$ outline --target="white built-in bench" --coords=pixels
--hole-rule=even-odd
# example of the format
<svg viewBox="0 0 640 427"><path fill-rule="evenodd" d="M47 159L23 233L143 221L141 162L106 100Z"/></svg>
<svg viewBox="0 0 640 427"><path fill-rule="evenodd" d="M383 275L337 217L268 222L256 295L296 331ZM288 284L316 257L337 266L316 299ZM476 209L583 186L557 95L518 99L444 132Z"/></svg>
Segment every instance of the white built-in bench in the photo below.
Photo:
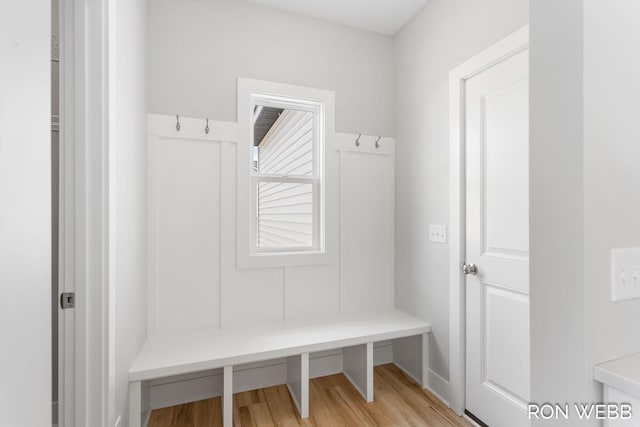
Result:
<svg viewBox="0 0 640 427"><path fill-rule="evenodd" d="M345 375L368 402L373 401L373 342L392 340L395 363L421 385L426 386L429 324L398 310L383 311L339 316L323 320L286 322L192 332L151 337L144 344L130 371L130 427L141 427L142 382L150 380L220 368L223 370L222 409L224 427L232 427L233 366L279 358L287 358L287 384L301 418L307 418L309 413L309 353L343 348L343 371Z"/></svg>

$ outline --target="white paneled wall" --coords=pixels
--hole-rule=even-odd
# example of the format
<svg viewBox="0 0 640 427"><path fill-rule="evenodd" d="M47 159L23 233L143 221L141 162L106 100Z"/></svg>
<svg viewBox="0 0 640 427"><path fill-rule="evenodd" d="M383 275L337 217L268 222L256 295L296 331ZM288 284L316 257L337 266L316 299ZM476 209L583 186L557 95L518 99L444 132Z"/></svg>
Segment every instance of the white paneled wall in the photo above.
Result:
<svg viewBox="0 0 640 427"><path fill-rule="evenodd" d="M210 122L211 134L204 134L204 120L181 118L181 132L175 130L175 117L149 115L149 335L159 334L204 327L215 327L380 309L393 307L393 139L382 138L380 148L375 149L373 137L361 137L361 147L354 146L356 135L338 134L338 152L329 154L339 158L340 187L340 264L251 269L237 269L236 264L236 162L235 123Z"/></svg>
<svg viewBox="0 0 640 427"><path fill-rule="evenodd" d="M340 314L340 272L337 265L316 265L314 266L297 266L285 268L285 318L290 319L300 319L312 316L327 316Z"/></svg>
<svg viewBox="0 0 640 427"><path fill-rule="evenodd" d="M176 117L149 114L149 336L204 327L216 327L322 316L394 307L393 265L394 160L393 138L382 138L378 149L374 145L377 138L362 136L360 148L355 146L356 135L338 134L337 151L329 154L338 157L339 170L329 171L340 175L340 259L339 264L250 269L238 269L236 261L236 123L209 121L211 133L204 134L205 120L180 118L181 131L175 129ZM379 349L377 358L383 362L389 350Z"/></svg>
<svg viewBox="0 0 640 427"><path fill-rule="evenodd" d="M340 152L340 226L341 312L356 312L377 309L392 308L394 304L393 270L394 248L393 224L394 220L394 202L393 161L392 156L344 150Z"/></svg>
<svg viewBox="0 0 640 427"><path fill-rule="evenodd" d="M219 326L220 248L220 173L221 143L188 142L175 138L151 138L151 147L153 170L153 210L150 214L153 226L149 231L154 238L152 270L155 282L150 320L152 324L152 332L168 332L196 327L215 327Z"/></svg>

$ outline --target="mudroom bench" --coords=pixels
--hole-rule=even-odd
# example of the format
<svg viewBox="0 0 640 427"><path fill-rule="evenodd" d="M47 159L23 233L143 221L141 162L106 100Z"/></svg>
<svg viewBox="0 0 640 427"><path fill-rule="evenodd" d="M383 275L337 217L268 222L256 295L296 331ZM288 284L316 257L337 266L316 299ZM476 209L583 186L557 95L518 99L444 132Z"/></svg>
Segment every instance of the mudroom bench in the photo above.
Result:
<svg viewBox="0 0 640 427"><path fill-rule="evenodd" d="M428 338L431 328L429 324L399 310L388 310L374 312L344 315L310 321L290 321L271 324L196 331L185 333L149 337L143 346L129 373L130 401L129 411L130 427L140 427L142 423L142 385L145 381L215 369L222 369L222 410L224 427L232 427L233 377L233 366L281 358L287 358L287 385L301 418L307 418L309 413L309 353L343 348L343 372L367 402L373 401L373 346L375 342L391 340L393 348L393 362L421 385L426 386L428 347Z"/></svg>

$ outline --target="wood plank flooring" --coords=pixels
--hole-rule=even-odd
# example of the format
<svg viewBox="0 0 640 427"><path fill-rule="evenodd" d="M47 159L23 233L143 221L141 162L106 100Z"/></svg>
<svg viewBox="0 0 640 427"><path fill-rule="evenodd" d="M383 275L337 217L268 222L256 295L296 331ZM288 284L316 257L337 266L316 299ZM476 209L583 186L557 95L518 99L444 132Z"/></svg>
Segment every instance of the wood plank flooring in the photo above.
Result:
<svg viewBox="0 0 640 427"><path fill-rule="evenodd" d="M352 427L356 426L377 427L405 426L420 427L467 427L472 425L454 413L433 396L419 387L393 364L377 366L374 373L374 402L367 404L346 378L341 374L312 379L310 383L310 415L308 419L300 419L285 385L278 386L240 393L234 395L234 427ZM220 397L202 401L156 410L152 412L148 427L222 427Z"/></svg>

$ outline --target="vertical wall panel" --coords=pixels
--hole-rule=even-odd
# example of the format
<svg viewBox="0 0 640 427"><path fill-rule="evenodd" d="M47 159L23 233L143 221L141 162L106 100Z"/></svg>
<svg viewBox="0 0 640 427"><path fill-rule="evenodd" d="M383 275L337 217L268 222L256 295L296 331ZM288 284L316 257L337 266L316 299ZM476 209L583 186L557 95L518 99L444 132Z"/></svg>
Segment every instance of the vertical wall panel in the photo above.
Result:
<svg viewBox="0 0 640 427"><path fill-rule="evenodd" d="M221 276L222 280L221 299L221 327L267 321L278 321L284 318L284 292L283 268L249 269L237 270L236 251L237 192L236 157L236 144L224 143L223 148L222 178L223 182L222 229Z"/></svg>
<svg viewBox="0 0 640 427"><path fill-rule="evenodd" d="M155 146L155 164L149 165L155 169L154 194L151 198L150 215L154 216L155 230L150 230L155 236L155 262L150 266L155 269L155 283L150 283L154 301L156 333L160 333L199 327L219 327L220 211L220 144L179 139L159 138Z"/></svg>
<svg viewBox="0 0 640 427"><path fill-rule="evenodd" d="M316 265L312 266L296 266L287 268L285 276L285 320L336 315L339 314L339 269L337 265Z"/></svg>
<svg viewBox="0 0 640 427"><path fill-rule="evenodd" d="M341 312L346 313L389 308L394 308L393 261L393 214L389 207L393 208L393 156L342 151L340 159L340 193L341 289Z"/></svg>
<svg viewBox="0 0 640 427"><path fill-rule="evenodd" d="M238 270L230 267L224 277L224 285L222 289L222 326L225 327L237 325L254 324L261 322L278 321L283 320L284 293L283 286L283 268L256 269Z"/></svg>

